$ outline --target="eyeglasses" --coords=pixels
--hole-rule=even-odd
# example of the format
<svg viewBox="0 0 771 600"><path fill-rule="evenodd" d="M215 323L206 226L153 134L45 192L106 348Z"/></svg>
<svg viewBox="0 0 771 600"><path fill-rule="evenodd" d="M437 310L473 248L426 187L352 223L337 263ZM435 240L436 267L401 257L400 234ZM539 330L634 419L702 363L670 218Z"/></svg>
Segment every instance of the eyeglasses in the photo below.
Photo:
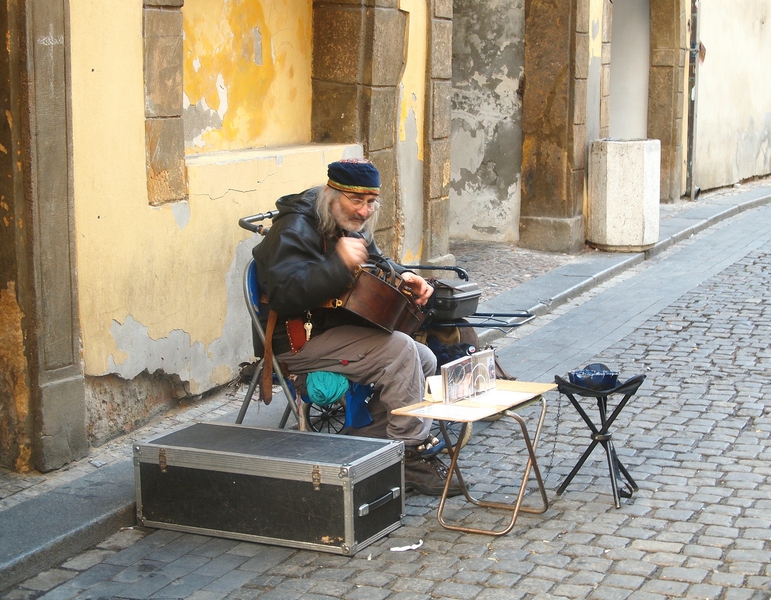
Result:
<svg viewBox="0 0 771 600"><path fill-rule="evenodd" d="M372 212L376 211L380 206L380 201L376 199L370 200L366 200L363 198L355 197L353 198L349 196L344 192L340 191L340 192L351 204L355 209L359 209L365 206Z"/></svg>

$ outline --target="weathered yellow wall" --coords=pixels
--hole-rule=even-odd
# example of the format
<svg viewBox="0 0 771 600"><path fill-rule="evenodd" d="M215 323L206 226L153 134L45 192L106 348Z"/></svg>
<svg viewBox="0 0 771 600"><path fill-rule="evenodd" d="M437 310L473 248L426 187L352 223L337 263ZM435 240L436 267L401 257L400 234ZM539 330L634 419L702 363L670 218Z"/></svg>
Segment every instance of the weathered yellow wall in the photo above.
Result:
<svg viewBox="0 0 771 600"><path fill-rule="evenodd" d="M276 197L324 182L327 162L362 153L358 146L301 146L272 150L198 155L188 159L189 201L158 207L148 206L145 165L142 18L142 2L105 3L99 0L82 0L71 4L73 169L78 282L84 363L86 375L117 374L129 380L143 371L176 374L189 385L190 393L200 393L231 378L238 361L248 358L251 341L239 278L255 240L237 226L238 217L272 209Z"/></svg>
<svg viewBox="0 0 771 600"><path fill-rule="evenodd" d="M30 413L30 391L27 378L28 368L25 352L25 336L21 325L24 315L17 301L15 282L11 281L6 289L0 289L0 367L2 371L0 382L0 437L0 455L3 459L3 467L12 466L19 472L29 471L32 448L32 421Z"/></svg>
<svg viewBox="0 0 771 600"><path fill-rule="evenodd" d="M185 37L184 42L184 79L186 136L188 140L188 153L309 143L310 139L311 101L312 0L284 0L237 2L225 0L186 0L183 9Z"/></svg>
<svg viewBox="0 0 771 600"><path fill-rule="evenodd" d="M406 224L403 247L400 258L406 263L419 262L422 253L423 219L423 173L426 83L427 39L427 3L423 0L400 0L399 8L408 13L408 51L406 63L400 87L400 99L398 157L402 223Z"/></svg>
<svg viewBox="0 0 771 600"><path fill-rule="evenodd" d="M408 13L408 56L401 83L401 99L399 121L399 142L405 142L409 141L415 144L414 150L419 161L423 159L423 151L425 103L425 88L427 49L427 19L426 2L422 0L400 0L399 9ZM416 132L407 132L411 127L407 120L414 120Z"/></svg>
<svg viewBox="0 0 771 600"><path fill-rule="evenodd" d="M73 149L73 163L78 279L85 364L87 374L99 374L108 370L108 357L117 351L109 335L109 327L113 319L123 320L135 304L134 294L147 292L141 262L153 256L152 250L161 245L161 240L147 239L158 232L147 226L148 209L146 188L144 135L138 129L144 122L143 85L142 2L113 3L109 6L97 0L86 0L71 4L71 33ZM129 273L134 260L137 273ZM138 278L133 287L131 274ZM147 304L152 303L153 296L147 296Z"/></svg>

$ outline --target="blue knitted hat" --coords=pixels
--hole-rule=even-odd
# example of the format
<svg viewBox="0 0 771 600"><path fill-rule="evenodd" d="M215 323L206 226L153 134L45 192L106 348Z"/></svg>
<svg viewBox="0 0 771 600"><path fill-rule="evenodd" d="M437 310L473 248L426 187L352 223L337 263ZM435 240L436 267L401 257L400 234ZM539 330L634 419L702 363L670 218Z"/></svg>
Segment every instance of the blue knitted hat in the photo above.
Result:
<svg viewBox="0 0 771 600"><path fill-rule="evenodd" d="M380 184L380 175L378 169L369 161L365 159L344 159L328 165L328 185L340 191L363 194L379 194Z"/></svg>

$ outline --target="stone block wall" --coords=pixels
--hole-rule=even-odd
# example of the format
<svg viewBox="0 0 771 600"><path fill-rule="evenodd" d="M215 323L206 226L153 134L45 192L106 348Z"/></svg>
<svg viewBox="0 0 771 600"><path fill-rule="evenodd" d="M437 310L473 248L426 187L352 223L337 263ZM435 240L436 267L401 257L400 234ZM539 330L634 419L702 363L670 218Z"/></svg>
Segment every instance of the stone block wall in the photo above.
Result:
<svg viewBox="0 0 771 600"><path fill-rule="evenodd" d="M184 129L182 117L183 77L183 30L181 9L185 0L145 0L143 12L144 57L146 162L148 198L151 205L157 205L183 200L187 195L184 148Z"/></svg>
<svg viewBox="0 0 771 600"><path fill-rule="evenodd" d="M601 76L600 79L600 138L608 138L610 129L610 79L611 45L612 5L611 0L604 0L604 4L602 24Z"/></svg>
<svg viewBox="0 0 771 600"><path fill-rule="evenodd" d="M388 254L398 256L403 247L404 227L398 218L399 194L396 152L400 81L405 64L406 14L398 8L398 0L339 0L331 2L313 2L313 101L311 135L314 143L362 143L367 157L381 170L381 193L385 201L379 216L377 238L381 248ZM428 58L426 145L424 149L424 213L426 234L423 246L423 260L429 260L446 255L449 246L446 221L449 178L449 103L452 67L451 58L452 4L450 0L434 0L430 3L429 40L430 54Z"/></svg>

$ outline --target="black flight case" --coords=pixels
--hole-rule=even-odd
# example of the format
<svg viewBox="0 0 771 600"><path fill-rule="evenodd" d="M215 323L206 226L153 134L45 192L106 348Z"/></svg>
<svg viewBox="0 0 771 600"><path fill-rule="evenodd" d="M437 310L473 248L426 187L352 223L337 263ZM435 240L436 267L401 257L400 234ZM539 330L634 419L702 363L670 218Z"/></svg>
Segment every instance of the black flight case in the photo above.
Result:
<svg viewBox="0 0 771 600"><path fill-rule="evenodd" d="M347 555L351 555L400 527L404 513L404 447L402 442L331 434L270 429L220 423L198 423L134 446L134 461L138 523L146 526Z"/></svg>

